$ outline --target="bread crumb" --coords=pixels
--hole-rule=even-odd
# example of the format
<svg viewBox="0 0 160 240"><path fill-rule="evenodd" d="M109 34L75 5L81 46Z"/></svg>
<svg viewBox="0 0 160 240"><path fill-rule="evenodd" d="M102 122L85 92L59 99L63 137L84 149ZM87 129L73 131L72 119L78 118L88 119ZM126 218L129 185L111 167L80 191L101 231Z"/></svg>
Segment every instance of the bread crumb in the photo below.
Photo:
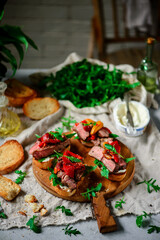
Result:
<svg viewBox="0 0 160 240"><path fill-rule="evenodd" d="M42 208L40 212L41 216L43 216L48 212L47 209L43 208Z"/></svg>
<svg viewBox="0 0 160 240"><path fill-rule="evenodd" d="M38 212L45 206L43 204L39 204L34 202L35 203L29 203L29 204L31 208L34 213Z"/></svg>
<svg viewBox="0 0 160 240"><path fill-rule="evenodd" d="M35 196L34 195L28 194L27 196L26 194L24 198L25 202L30 203L38 202L37 201L37 200Z"/></svg>

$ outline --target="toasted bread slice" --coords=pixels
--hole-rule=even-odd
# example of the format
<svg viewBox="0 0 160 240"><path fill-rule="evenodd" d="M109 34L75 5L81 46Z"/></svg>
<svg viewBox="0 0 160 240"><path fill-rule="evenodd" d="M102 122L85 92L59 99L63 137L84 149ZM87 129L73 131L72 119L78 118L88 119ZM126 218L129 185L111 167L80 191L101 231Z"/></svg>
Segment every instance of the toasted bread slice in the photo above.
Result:
<svg viewBox="0 0 160 240"><path fill-rule="evenodd" d="M9 101L9 105L12 106L16 107L21 106L27 101L30 99L35 98L37 96L37 92L33 89L27 86L19 81L15 79L9 79L5 81L7 84L7 88L5 92L5 94L7 97Z"/></svg>
<svg viewBox="0 0 160 240"><path fill-rule="evenodd" d="M10 141L6 141L3 145L0 146L0 174L5 174L9 173L13 171L18 167L21 165L24 160L24 151L22 146L18 141L14 140L8 140Z"/></svg>
<svg viewBox="0 0 160 240"><path fill-rule="evenodd" d="M23 111L25 115L32 119L39 120L51 114L52 114L57 111L60 107L60 105L58 101L57 100L50 97L46 97L42 98L35 98L28 101L23 105Z"/></svg>
<svg viewBox="0 0 160 240"><path fill-rule="evenodd" d="M19 185L12 181L12 180L5 177L1 175L0 176L0 196L4 198L5 200L10 201L14 199L19 193L21 189Z"/></svg>

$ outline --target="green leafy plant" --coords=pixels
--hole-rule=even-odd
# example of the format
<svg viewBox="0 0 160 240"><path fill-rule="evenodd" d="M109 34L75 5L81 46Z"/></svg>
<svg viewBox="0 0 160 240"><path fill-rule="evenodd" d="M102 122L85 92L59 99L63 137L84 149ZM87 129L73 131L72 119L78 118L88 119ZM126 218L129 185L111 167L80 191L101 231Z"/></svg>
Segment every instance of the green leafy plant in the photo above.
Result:
<svg viewBox="0 0 160 240"><path fill-rule="evenodd" d="M55 174L53 169L49 168L48 170L52 173L49 178L49 180L52 180L53 186L62 185L60 177L59 179L56 174Z"/></svg>
<svg viewBox="0 0 160 240"><path fill-rule="evenodd" d="M21 170L16 170L15 173L19 174L19 176L15 181L15 183L20 184L22 183L24 179L27 174L26 172L22 172Z"/></svg>
<svg viewBox="0 0 160 240"><path fill-rule="evenodd" d="M84 197L89 199L90 201L91 196L94 197L96 196L96 192L100 191L102 187L102 183L100 183L95 187L91 187L91 189L87 188L87 191L83 193L81 193L82 197L83 195Z"/></svg>
<svg viewBox="0 0 160 240"><path fill-rule="evenodd" d="M43 79L40 83L40 87L45 87L51 94L53 96L61 100L68 100L72 102L77 108L88 107L93 107L97 105L100 105L108 101L113 100L119 97L123 99L124 93L140 85L140 83L138 82L132 84L128 84L122 77L123 73L122 71L114 68L113 72L109 70L109 64L107 69L100 65L91 63L85 59L81 60L83 61L78 61L62 68L61 70L57 71L55 75L51 74L51 75Z"/></svg>
<svg viewBox="0 0 160 240"><path fill-rule="evenodd" d="M142 215L141 213L141 215L137 216L136 221L136 225L140 228L143 224L144 218L146 218L150 216L151 215L147 214L144 210Z"/></svg>
<svg viewBox="0 0 160 240"><path fill-rule="evenodd" d="M145 180L141 182L137 183L137 185L145 183L147 185L147 189L148 193L151 193L153 189L154 190L156 191L156 192L160 190L160 187L157 185L155 185L156 180L153 180L153 178L149 179L148 181L146 180Z"/></svg>
<svg viewBox="0 0 160 240"><path fill-rule="evenodd" d="M61 229L65 231L65 234L71 236L72 234L75 235L80 234L82 233L78 230L77 229L73 229L73 226L71 226L71 228L69 223L66 227L67 228Z"/></svg>
<svg viewBox="0 0 160 240"><path fill-rule="evenodd" d="M120 198L120 201L116 201L115 206L115 208L122 208L122 204L124 204L125 203L124 198L123 196L121 200Z"/></svg>
<svg viewBox="0 0 160 240"><path fill-rule="evenodd" d="M25 224L30 227L30 229L36 233L41 233L41 227L39 226L37 226L37 222L35 222L35 218L37 218L37 216L33 215L33 217L29 219L29 221Z"/></svg>
<svg viewBox="0 0 160 240"><path fill-rule="evenodd" d="M73 214L70 209L65 208L65 206L58 206L54 209L55 211L61 209L63 214L64 212L66 216L73 216Z"/></svg>
<svg viewBox="0 0 160 240"><path fill-rule="evenodd" d="M24 57L24 53L26 50L27 51L29 45L33 47L34 49L38 49L36 45L33 40L24 33L19 26L3 25L1 25L0 28L0 78L1 80L4 76L5 77L7 70L6 64L10 64L12 68L13 73L12 76L14 76L16 72L17 68L21 66ZM19 65L17 62L16 58L13 54L9 48L10 45L13 45L16 49L19 55ZM4 14L4 10L2 7L0 10L0 22L2 19ZM25 51L24 50L23 46L25 47Z"/></svg>

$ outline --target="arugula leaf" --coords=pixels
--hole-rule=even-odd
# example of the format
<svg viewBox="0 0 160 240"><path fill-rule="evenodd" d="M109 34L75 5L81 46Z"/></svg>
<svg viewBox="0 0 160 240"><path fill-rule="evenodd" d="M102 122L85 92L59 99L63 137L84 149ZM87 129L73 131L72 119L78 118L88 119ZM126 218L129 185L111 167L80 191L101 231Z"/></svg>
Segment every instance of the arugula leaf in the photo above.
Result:
<svg viewBox="0 0 160 240"><path fill-rule="evenodd" d="M116 201L115 206L115 208L122 208L122 204L124 204L125 203L124 198L123 196L121 200L120 198L120 201Z"/></svg>
<svg viewBox="0 0 160 240"><path fill-rule="evenodd" d="M100 183L95 187L91 187L91 189L87 188L87 191L83 193L80 194L86 198L88 198L90 201L90 197L93 196L94 197L97 195L94 193L100 191L102 187L102 183Z"/></svg>
<svg viewBox="0 0 160 240"><path fill-rule="evenodd" d="M97 105L100 105L108 101L118 98L119 97L123 99L124 93L140 85L140 81L133 84L130 84L126 81L122 79L123 72L115 67L113 71L106 69L102 66L95 64L90 63L87 59L83 59L82 61L78 61L62 68L61 70L57 71L55 75L50 75L43 79L42 85L47 87L46 88L51 94L53 96L61 100L68 100L72 102L77 108L88 107L93 107ZM64 122L64 126L68 127L69 131L71 128L70 123L70 119L63 119L67 122Z"/></svg>
<svg viewBox="0 0 160 240"><path fill-rule="evenodd" d="M64 135L68 138L71 138L77 134L75 133L70 133L72 134L68 134Z"/></svg>
<svg viewBox="0 0 160 240"><path fill-rule="evenodd" d="M49 134L53 135L54 137L55 138L56 138L61 141L64 141L64 137L63 139L61 132L61 129L58 128L57 130L59 131L55 132L50 131Z"/></svg>
<svg viewBox="0 0 160 240"><path fill-rule="evenodd" d="M116 151L115 147L109 144L105 144L105 147L109 150L113 152L123 158L125 158L123 156Z"/></svg>
<svg viewBox="0 0 160 240"><path fill-rule="evenodd" d="M153 225L149 225L150 228L148 230L148 234L150 234L155 231L157 232L155 233L159 233L160 231L160 227Z"/></svg>
<svg viewBox="0 0 160 240"><path fill-rule="evenodd" d="M101 168L101 175L104 177L108 179L109 177L109 171L105 165L100 161L96 159L95 159L94 163Z"/></svg>
<svg viewBox="0 0 160 240"><path fill-rule="evenodd" d="M40 226L37 226L37 222L36 224L34 220L35 220L36 217L37 219L37 216L33 215L33 217L29 219L29 221L25 224L30 227L30 229L36 233L41 233L41 229Z"/></svg>
<svg viewBox="0 0 160 240"><path fill-rule="evenodd" d="M98 167L96 166L91 166L85 165L85 170L83 174L83 176L85 176L96 169Z"/></svg>
<svg viewBox="0 0 160 240"><path fill-rule="evenodd" d="M65 206L58 206L53 210L56 210L61 209L63 214L64 212L66 216L73 216L73 214L70 209L65 208Z"/></svg>
<svg viewBox="0 0 160 240"><path fill-rule="evenodd" d="M67 130L71 130L72 126L76 123L76 120L72 119L74 118L70 116L70 113L68 118L62 117L61 119L63 120L61 121L63 126L66 127Z"/></svg>
<svg viewBox="0 0 160 240"><path fill-rule="evenodd" d="M71 226L71 228L69 223L66 227L67 228L61 229L65 231L65 234L71 236L72 234L75 235L80 234L82 233L78 230L77 229L73 229L73 226Z"/></svg>
<svg viewBox="0 0 160 240"><path fill-rule="evenodd" d="M49 180L52 180L53 186L62 185L60 177L59 179L56 174L55 174L53 169L49 168L47 169L52 173L49 178Z"/></svg>
<svg viewBox="0 0 160 240"><path fill-rule="evenodd" d="M81 160L75 157L71 156L64 156L67 158L72 162L81 162Z"/></svg>
<svg viewBox="0 0 160 240"><path fill-rule="evenodd" d="M110 132L109 137L114 138L120 137L118 135L111 133Z"/></svg>
<svg viewBox="0 0 160 240"><path fill-rule="evenodd" d="M7 219L8 218L6 214L4 212L1 206L1 201L0 203L0 218Z"/></svg>
<svg viewBox="0 0 160 240"><path fill-rule="evenodd" d="M21 170L16 170L15 173L19 174L19 176L15 181L15 183L20 184L22 183L24 179L27 174L26 172L22 172Z"/></svg>
<svg viewBox="0 0 160 240"><path fill-rule="evenodd" d="M136 225L140 228L143 224L143 218L146 218L150 216L150 214L147 214L144 210L142 215L137 216L136 221Z"/></svg>
<svg viewBox="0 0 160 240"><path fill-rule="evenodd" d="M42 137L37 134L34 135L39 139L40 138Z"/></svg>
<svg viewBox="0 0 160 240"><path fill-rule="evenodd" d="M126 163L127 163L135 159L137 157L131 157L133 158L128 158L124 159Z"/></svg>
<svg viewBox="0 0 160 240"><path fill-rule="evenodd" d="M141 182L137 183L137 185L145 183L147 185L147 189L148 193L151 193L153 189L154 190L156 191L156 192L160 190L160 187L157 185L155 185L156 180L152 180L154 179L152 178L147 181L145 180ZM153 188L151 191L151 186Z"/></svg>

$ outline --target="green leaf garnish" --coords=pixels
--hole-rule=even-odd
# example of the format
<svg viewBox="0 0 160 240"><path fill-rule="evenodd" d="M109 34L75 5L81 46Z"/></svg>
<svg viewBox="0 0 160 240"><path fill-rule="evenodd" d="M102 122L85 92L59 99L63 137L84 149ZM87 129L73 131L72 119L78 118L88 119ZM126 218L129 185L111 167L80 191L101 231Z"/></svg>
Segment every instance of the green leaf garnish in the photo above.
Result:
<svg viewBox="0 0 160 240"><path fill-rule="evenodd" d="M109 135L110 138L115 138L120 137L118 135L111 133Z"/></svg>
<svg viewBox="0 0 160 240"><path fill-rule="evenodd" d="M124 159L126 163L127 163L135 159L137 157L131 157L133 158L128 158Z"/></svg>
<svg viewBox="0 0 160 240"><path fill-rule="evenodd" d="M76 133L72 133L70 134L65 134L65 135L67 138L71 138L76 135Z"/></svg>
<svg viewBox="0 0 160 240"><path fill-rule="evenodd" d="M68 100L72 102L77 108L88 107L92 107L100 105L108 101L113 100L117 98L123 98L124 93L140 85L140 82L135 82L137 83L130 84L122 78L123 73L121 70L114 68L114 70L110 72L109 68L105 69L102 65L94 64L90 63L87 59L83 59L82 61L78 61L62 68L61 70L57 71L55 75L52 74L48 76L41 81L41 86L46 86L47 90L51 93L51 95L61 100ZM70 123L70 119L63 119L67 122L64 122L64 126L68 127L69 131L71 128Z"/></svg>
<svg viewBox="0 0 160 240"><path fill-rule="evenodd" d="M73 214L70 209L65 208L65 206L58 206L53 210L56 210L61 209L63 214L64 212L66 216L73 216Z"/></svg>
<svg viewBox="0 0 160 240"><path fill-rule="evenodd" d="M141 182L137 183L137 185L145 183L147 185L147 189L148 193L151 193L153 189L154 190L156 191L156 192L160 190L160 187L157 185L155 185L156 180L152 180L154 179L152 178L147 181L145 180ZM153 188L152 190L150 189Z"/></svg>
<svg viewBox="0 0 160 240"><path fill-rule="evenodd" d="M109 177L109 171L105 165L100 161L96 159L95 159L94 163L99 167L100 167L101 171L101 176L102 176L108 179Z"/></svg>
<svg viewBox="0 0 160 240"><path fill-rule="evenodd" d="M42 137L37 134L35 134L36 138L38 138L38 139Z"/></svg>
<svg viewBox="0 0 160 240"><path fill-rule="evenodd" d="M90 197L93 196L94 197L97 195L94 193L100 191L102 187L102 183L100 183L95 187L91 187L91 189L87 188L87 191L83 193L80 194L86 198L88 198L90 201Z"/></svg>
<svg viewBox="0 0 160 240"><path fill-rule="evenodd" d="M61 229L65 231L65 234L71 236L72 234L75 235L80 234L82 233L78 230L77 229L73 229L73 226L71 226L71 228L69 223L66 227L67 228Z"/></svg>
<svg viewBox="0 0 160 240"><path fill-rule="evenodd" d="M122 204L124 204L125 203L124 198L123 196L121 200L120 198L120 201L116 201L115 206L115 208L122 208Z"/></svg>
<svg viewBox="0 0 160 240"><path fill-rule="evenodd" d="M16 170L15 173L19 174L19 176L15 181L15 183L20 184L22 183L24 179L27 174L26 172L22 172L21 170Z"/></svg>
<svg viewBox="0 0 160 240"><path fill-rule="evenodd" d="M6 214L4 212L1 206L1 201L0 203L0 218L7 219L8 218Z"/></svg>
<svg viewBox="0 0 160 240"><path fill-rule="evenodd" d="M62 120L61 121L63 126L66 127L67 130L71 130L71 129L76 122L76 120L72 119L74 118L70 116L70 113L68 119L67 117L63 117L61 118Z"/></svg>
<svg viewBox="0 0 160 240"><path fill-rule="evenodd" d="M143 213L144 214L137 216L136 221L136 225L140 228L143 224L144 218L146 218L150 216L150 214L147 214L144 210Z"/></svg>
<svg viewBox="0 0 160 240"><path fill-rule="evenodd" d="M52 180L53 186L62 185L60 177L59 179L56 174L55 174L53 169L49 168L47 169L52 173L49 178L49 180Z"/></svg>
<svg viewBox="0 0 160 240"><path fill-rule="evenodd" d="M59 129L59 131L56 132L53 132L51 131L48 133L55 137L54 138L58 139L58 140L60 140L60 141L64 141L64 138L62 137L62 134L61 134L61 129ZM57 129L58 130L58 129Z"/></svg>
<svg viewBox="0 0 160 240"><path fill-rule="evenodd" d="M109 150L113 152L123 158L125 158L123 156L116 151L115 147L109 144L105 144L105 147Z"/></svg>
<svg viewBox="0 0 160 240"><path fill-rule="evenodd" d="M35 218L37 218L37 216L33 215L33 217L29 219L29 221L25 224L30 227L30 229L36 233L41 233L41 229L39 225L38 227L36 222L35 224Z"/></svg>
<svg viewBox="0 0 160 240"><path fill-rule="evenodd" d="M153 225L149 225L150 228L148 230L148 234L150 234L155 231L157 232L155 233L159 233L160 231L160 227Z"/></svg>
<svg viewBox="0 0 160 240"><path fill-rule="evenodd" d="M81 160L75 157L71 156L63 156L67 158L72 162L81 162Z"/></svg>

